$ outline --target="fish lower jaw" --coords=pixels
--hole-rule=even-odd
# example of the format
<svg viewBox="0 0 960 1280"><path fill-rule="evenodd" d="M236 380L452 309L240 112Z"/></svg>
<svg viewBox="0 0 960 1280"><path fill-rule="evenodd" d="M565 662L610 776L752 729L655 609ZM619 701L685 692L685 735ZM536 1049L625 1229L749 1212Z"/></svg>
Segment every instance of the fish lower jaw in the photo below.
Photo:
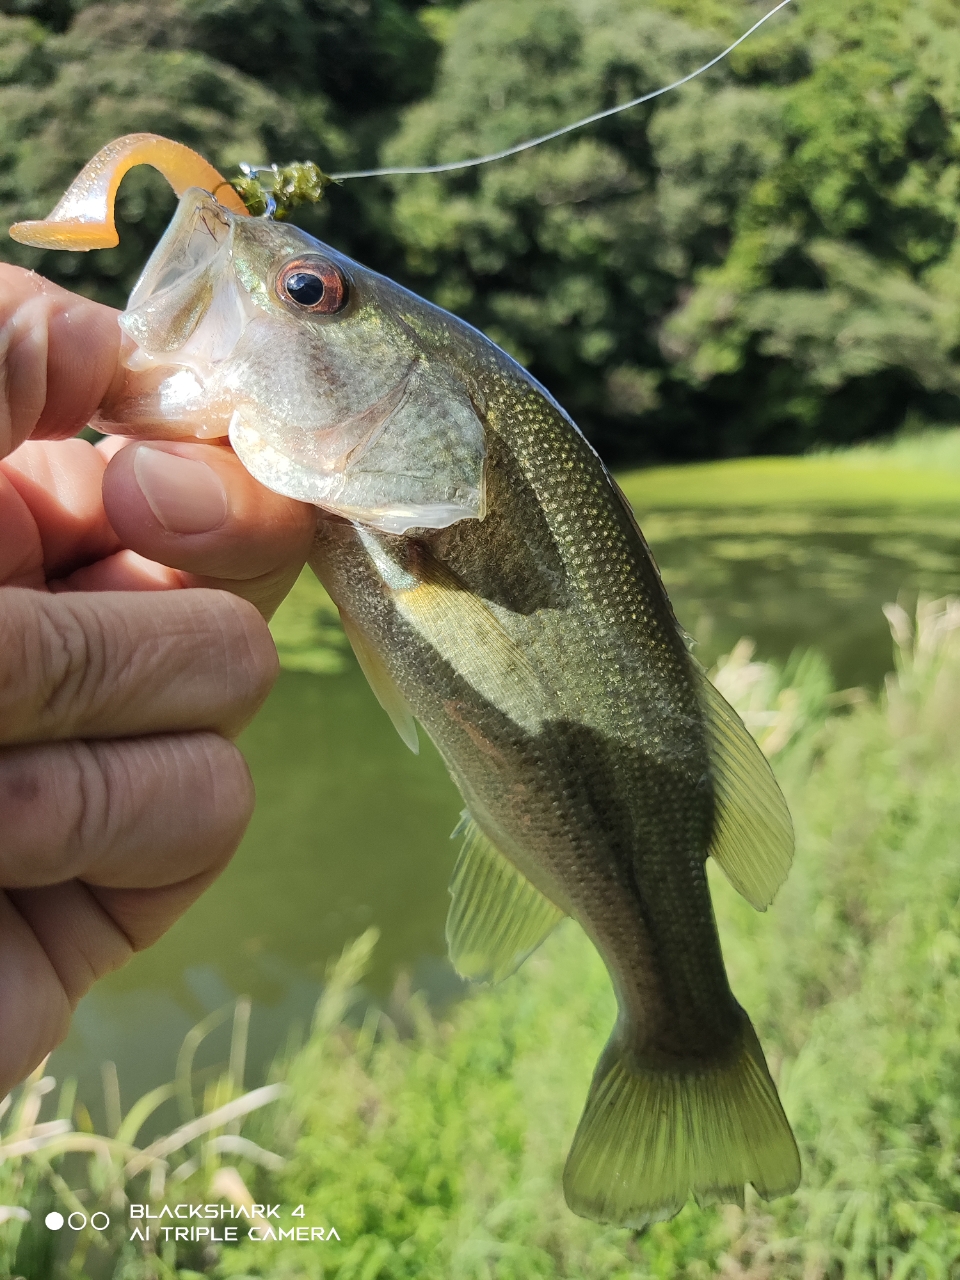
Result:
<svg viewBox="0 0 960 1280"><path fill-rule="evenodd" d="M107 433L145 439L192 439L211 440L227 437L233 408L216 402L202 382L191 369L167 366L126 370L122 378L108 393L90 425Z"/></svg>

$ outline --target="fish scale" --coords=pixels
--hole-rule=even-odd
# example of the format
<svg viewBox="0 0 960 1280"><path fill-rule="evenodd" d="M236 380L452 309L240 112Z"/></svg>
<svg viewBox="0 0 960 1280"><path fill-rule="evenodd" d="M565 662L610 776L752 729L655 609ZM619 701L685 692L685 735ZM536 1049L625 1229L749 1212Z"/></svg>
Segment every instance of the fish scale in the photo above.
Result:
<svg viewBox="0 0 960 1280"><path fill-rule="evenodd" d="M380 542L403 564L439 565L458 584L447 605L465 604L456 629L466 638L477 602L489 609L535 670L543 710L538 733L518 732L517 719L490 705L449 652L438 662L428 624L417 630L401 620L402 609L358 535L338 524L325 539L323 519L314 567L341 609L358 620L415 715L441 751L483 834L539 891L582 924L607 963L621 1009L618 1027L601 1063L571 1156L566 1188L571 1206L596 1217L639 1226L677 1210L688 1193L742 1195L742 1182L753 1177L767 1193L789 1189L796 1176L796 1150L764 1066L759 1078L767 1090L764 1139L746 1130L745 1143L773 1146L780 1186L763 1182L766 1170L707 1168L700 1184L692 1160L683 1186L621 1191L634 1127L657 1122L657 1106L639 1107L629 1088L617 1095L624 1125L612 1135L602 1122L609 1104L610 1056L628 1063L645 1083L649 1072L700 1078L735 1069L738 1058L755 1052L753 1033L727 985L705 873L715 810L705 720L696 670L642 537L596 456L567 417L506 358L486 353L471 377L471 395L484 405L487 442L485 519ZM513 596L550 602L527 612L490 600L490 566L505 565ZM729 1143L732 1127L720 1101L717 1129ZM684 1117L681 1109L667 1126L690 1129L697 1107ZM657 1149L663 1162L671 1160L662 1117ZM517 558L515 548L532 544L536 554Z"/></svg>
<svg viewBox="0 0 960 1280"><path fill-rule="evenodd" d="M550 566L555 548L562 564L565 607L499 617L529 653L561 714L527 750L526 770L511 762L511 772L525 781L508 806L501 801L501 775L445 711L453 682L464 697L455 668L430 666L418 650L372 633L373 642L395 655L394 676L451 768L483 830L552 899L581 921L606 961L621 1005L623 1051L631 1062L697 1069L730 1061L743 1037L744 1018L727 985L704 870L711 832L713 800L705 735L691 659L646 549L596 458L560 412L513 377L483 386L487 425L522 472L547 527L541 560ZM468 593L484 591L470 570L502 561L501 544L511 545L542 525L519 499L517 488L499 495L496 469L501 450L488 446L487 519L423 538ZM574 1208L637 1225L675 1209L678 1204L622 1207L591 1188L579 1192L575 1168L566 1190ZM357 566L337 573L320 564L320 575L349 612L373 586L360 587ZM570 751L562 725L567 716L577 728L602 735L594 754ZM649 765L654 762L674 767L672 786L649 787ZM786 1153L786 1186L795 1174L795 1155L789 1130L776 1135ZM469 718L496 743L495 729L475 700ZM617 807L590 796L591 768L600 773L592 790L618 794ZM538 580L527 584L526 596L537 599L552 585ZM611 808L621 809L627 819L611 834ZM599 1093L609 1075L602 1062L594 1088ZM642 742L647 768L630 750ZM618 1158L610 1156L612 1182Z"/></svg>
<svg viewBox="0 0 960 1280"><path fill-rule="evenodd" d="M457 672L394 634L390 622L367 620L368 634L393 659L392 674L445 757L456 780L467 778L492 840L502 849L522 847L525 870L533 860L560 885L548 896L568 904L603 953L621 998L636 1020L637 1052L648 1046L677 1055L693 1049L723 1057L740 1032L740 1015L726 982L703 867L709 843L712 794L697 786L709 767L688 654L654 568L594 454L578 436L556 449L557 436L572 432L569 422L542 397L534 400L522 386L502 380L484 388L489 422L529 482L562 556L572 603L565 611L541 610L535 628L524 615L513 615L513 629L519 644L549 651L538 664L564 715L573 713L579 725L603 732L607 768L621 767L616 786L633 818L609 839L609 807L583 797L584 759L556 749L561 733L538 743L539 758L528 772L519 815L527 816L556 797L563 803L562 818L541 828L536 846L518 821L512 829L498 800L501 774L484 768L484 757L458 732L445 708L454 687L464 697ZM488 511L509 510L506 521L462 522L455 541L442 532L422 538L471 593L471 566L498 562L498 540L514 541L529 525L528 514L511 493L500 497L495 475L488 478ZM687 762L684 780L642 804L645 778L615 746L641 742L654 759ZM317 564L322 579L347 612L357 613L374 588L351 558L343 565ZM668 816L672 828L681 814L693 831L668 842L644 820L644 811ZM472 706L471 723L485 728L491 742L505 742L478 705ZM634 684L639 677L650 692L639 707ZM612 681L610 673L617 658L630 665ZM660 1018L653 1018L651 991L657 989ZM641 849L642 886L632 859ZM510 413L511 391L523 408ZM657 1042L656 1024L667 1027Z"/></svg>

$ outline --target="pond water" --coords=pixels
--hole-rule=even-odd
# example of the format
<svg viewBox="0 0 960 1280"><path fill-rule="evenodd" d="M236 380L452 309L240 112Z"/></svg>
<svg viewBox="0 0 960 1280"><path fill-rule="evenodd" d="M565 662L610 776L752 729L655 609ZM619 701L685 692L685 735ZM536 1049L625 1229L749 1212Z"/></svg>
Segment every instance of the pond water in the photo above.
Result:
<svg viewBox="0 0 960 1280"><path fill-rule="evenodd" d="M900 597L912 610L919 592L935 596L960 593L960 510L917 510L769 510L649 511L642 516L642 525L682 624L697 640L696 654L708 668L744 635L756 640L758 658L784 660L795 647L816 647L827 657L839 687L879 685L892 664L890 635L881 606Z"/></svg>
<svg viewBox="0 0 960 1280"><path fill-rule="evenodd" d="M442 1004L461 988L444 957L443 926L455 847L448 838L460 813L460 801L429 741L416 758L403 746L350 658L339 675L285 670L261 713L240 740L257 782L258 809L240 851L219 882L158 945L103 982L80 1005L70 1037L50 1065L55 1076L80 1075L83 1094L97 1111L100 1062L116 1061L125 1106L149 1087L171 1078L182 1037L199 1019L244 993L254 998L247 1085L257 1084L276 1052L308 1022L330 957L371 924L381 932L369 981L371 996L388 1004L412 986ZM708 666L745 634L756 639L758 657L784 660L795 646L817 646L828 656L840 685L879 684L890 663L890 639L880 606L900 594L909 605L918 593L960 593L960 512L940 511L918 511L647 511L641 520L682 623L698 641L698 655ZM227 1058L227 1027L210 1037L199 1061L211 1063Z"/></svg>

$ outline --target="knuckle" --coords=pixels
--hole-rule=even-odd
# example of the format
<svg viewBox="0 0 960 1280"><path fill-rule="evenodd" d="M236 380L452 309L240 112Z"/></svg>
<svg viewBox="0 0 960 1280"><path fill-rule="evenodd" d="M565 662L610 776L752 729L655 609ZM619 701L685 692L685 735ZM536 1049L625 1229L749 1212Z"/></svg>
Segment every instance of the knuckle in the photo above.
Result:
<svg viewBox="0 0 960 1280"><path fill-rule="evenodd" d="M36 708L41 728L54 729L58 735L68 735L103 683L106 665L107 639L100 618L95 610L85 610L83 618L61 598L51 597L37 613L36 648Z"/></svg>
<svg viewBox="0 0 960 1280"><path fill-rule="evenodd" d="M114 797L100 754L93 745L78 741L67 744L65 751L69 772L64 789L63 813L64 833L64 869L68 873L59 877L64 880L77 868L81 868L93 851L110 844L110 829L115 810Z"/></svg>
<svg viewBox="0 0 960 1280"><path fill-rule="evenodd" d="M7 820L0 827L0 882L10 888L28 888L61 883L76 878L96 884L133 889L171 884L220 871L236 850L253 810L254 790L245 759L232 744L212 730L141 738L12 747L0 752L0 806Z"/></svg>
<svg viewBox="0 0 960 1280"><path fill-rule="evenodd" d="M39 419L45 402L47 387L48 332L50 305L42 290L24 298L13 288L13 306L0 306L0 440L4 453L11 451L27 438Z"/></svg>
<svg viewBox="0 0 960 1280"><path fill-rule="evenodd" d="M241 752L230 742L216 734L202 733L193 737L195 777L200 791L207 798L209 830L204 843L205 870L225 865L235 851L252 816L255 802L255 792L249 769Z"/></svg>
<svg viewBox="0 0 960 1280"><path fill-rule="evenodd" d="M0 800L6 820L0 838L0 866L5 885L25 887L54 884L68 880L81 871L92 850L101 847L109 821L110 795L103 773L92 749L81 741L49 747L11 748L0 754Z"/></svg>
<svg viewBox="0 0 960 1280"><path fill-rule="evenodd" d="M22 608L26 592L19 588L4 588L0 596L0 717L6 730L5 736L17 737L23 720L24 691L31 685L30 673L31 659Z"/></svg>
<svg viewBox="0 0 960 1280"><path fill-rule="evenodd" d="M0 717L4 741L30 741L66 734L103 672L103 637L84 625L74 610L43 592L22 588L4 588L0 618Z"/></svg>
<svg viewBox="0 0 960 1280"><path fill-rule="evenodd" d="M160 735L136 740L90 744L104 782L101 794L91 786L87 812L94 819L84 829L86 845L98 876L115 885L171 884L222 867L234 853L253 810L253 790L246 763L236 747L212 731L200 731L187 734Z"/></svg>

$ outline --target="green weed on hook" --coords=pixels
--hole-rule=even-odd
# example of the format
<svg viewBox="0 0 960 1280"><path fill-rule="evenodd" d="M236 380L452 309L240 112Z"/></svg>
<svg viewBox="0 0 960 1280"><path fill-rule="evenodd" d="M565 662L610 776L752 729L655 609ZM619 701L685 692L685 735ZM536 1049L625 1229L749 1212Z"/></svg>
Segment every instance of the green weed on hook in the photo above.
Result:
<svg viewBox="0 0 960 1280"><path fill-rule="evenodd" d="M322 198L326 187L335 180L325 173L312 161L291 163L287 165L255 166L243 163L239 164L240 176L231 179L231 184L252 216L263 216L283 221L297 205L308 203L318 203Z"/></svg>

